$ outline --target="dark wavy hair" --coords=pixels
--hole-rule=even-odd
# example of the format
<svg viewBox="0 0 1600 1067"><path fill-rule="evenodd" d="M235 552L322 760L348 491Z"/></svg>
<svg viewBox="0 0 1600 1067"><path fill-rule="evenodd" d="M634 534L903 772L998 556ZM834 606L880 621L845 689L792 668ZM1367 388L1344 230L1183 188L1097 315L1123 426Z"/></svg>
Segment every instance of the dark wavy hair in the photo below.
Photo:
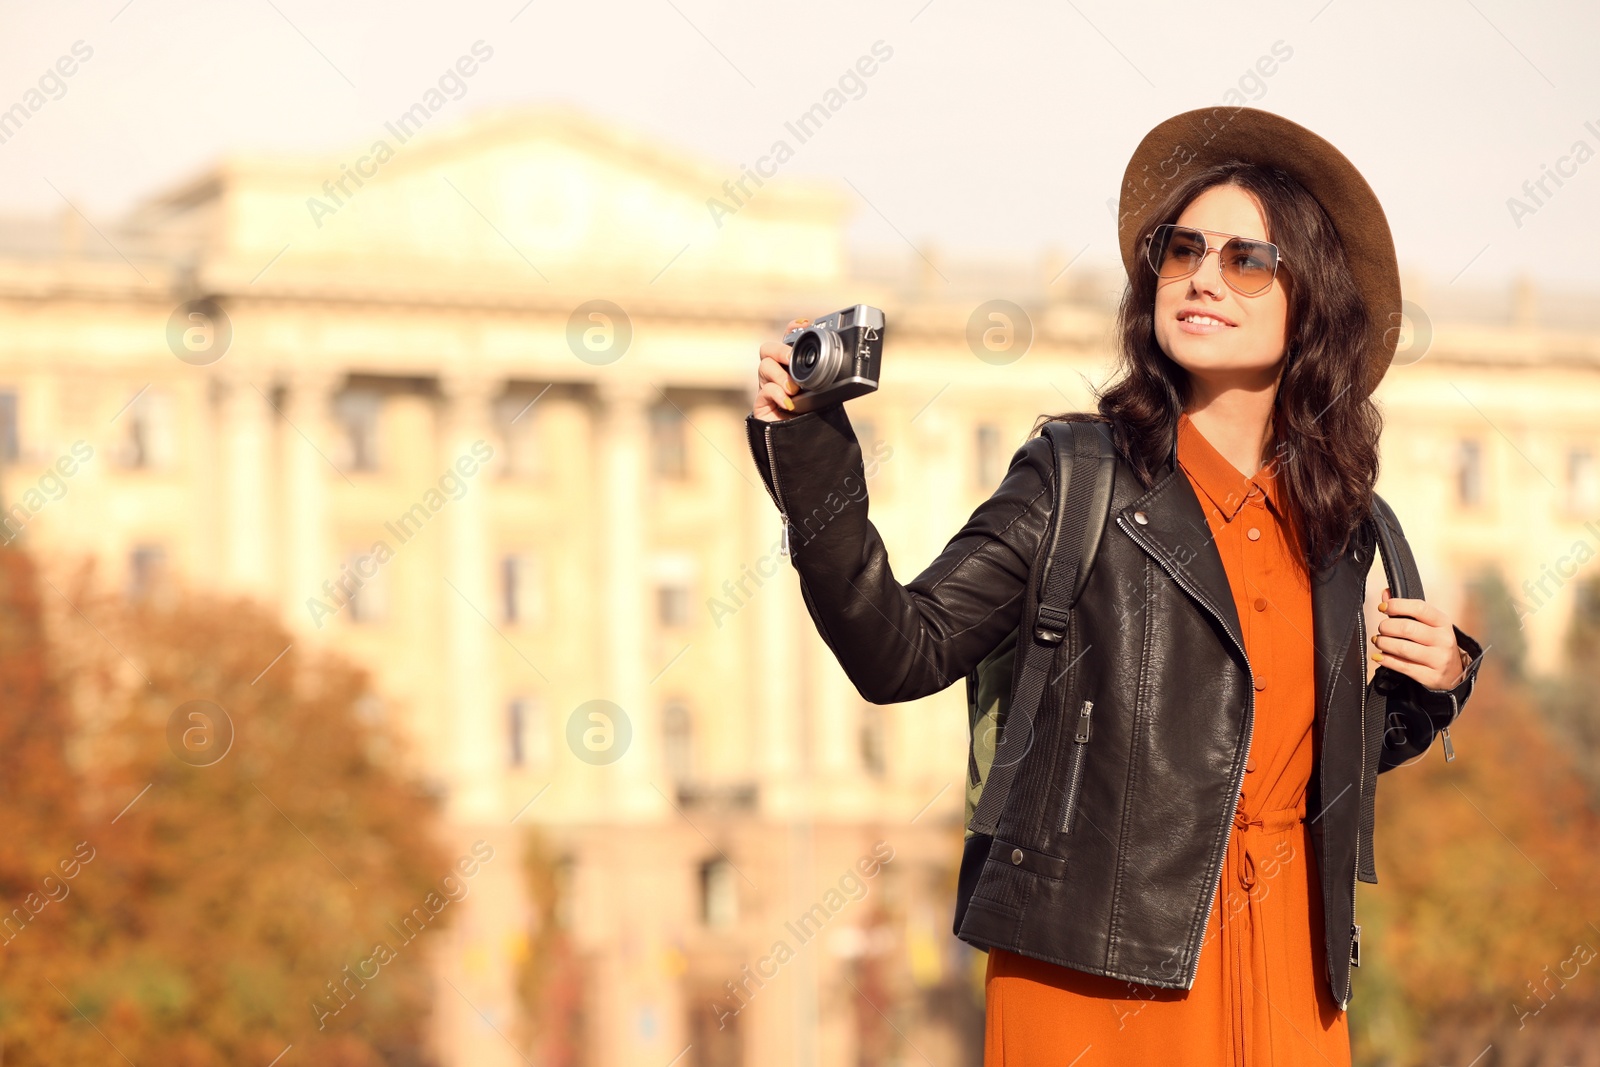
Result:
<svg viewBox="0 0 1600 1067"><path fill-rule="evenodd" d="M1274 401L1268 461L1279 464L1276 474L1299 513L1299 532L1308 564L1318 570L1343 553L1369 509L1378 471L1382 415L1363 389L1374 324L1350 270L1343 245L1320 203L1281 168L1228 160L1197 172L1176 186L1147 218L1137 237L1137 248L1159 224L1174 222L1202 191L1217 185L1234 185L1253 195L1263 210L1269 238L1283 249L1285 260L1278 273L1288 296L1287 361ZM1094 391L1099 412L1070 412L1039 417L1033 432L1049 421L1096 421L1109 423L1116 448L1148 490L1174 447L1178 418L1192 397L1189 373L1159 348L1154 331L1154 303L1158 278L1141 263L1124 290L1116 320L1117 362L1111 385Z"/></svg>

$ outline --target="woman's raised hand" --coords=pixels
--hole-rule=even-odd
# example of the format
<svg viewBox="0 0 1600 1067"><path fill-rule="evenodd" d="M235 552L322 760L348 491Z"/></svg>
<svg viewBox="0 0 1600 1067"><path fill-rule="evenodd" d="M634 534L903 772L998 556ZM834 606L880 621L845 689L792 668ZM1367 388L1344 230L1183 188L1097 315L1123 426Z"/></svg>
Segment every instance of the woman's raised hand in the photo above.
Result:
<svg viewBox="0 0 1600 1067"><path fill-rule="evenodd" d="M788 369L792 347L779 341L766 341L759 348L758 388L753 407L754 416L764 421L779 421L795 416L789 397L801 390L789 374ZM784 336L795 329L809 324L810 319L795 319L783 331Z"/></svg>

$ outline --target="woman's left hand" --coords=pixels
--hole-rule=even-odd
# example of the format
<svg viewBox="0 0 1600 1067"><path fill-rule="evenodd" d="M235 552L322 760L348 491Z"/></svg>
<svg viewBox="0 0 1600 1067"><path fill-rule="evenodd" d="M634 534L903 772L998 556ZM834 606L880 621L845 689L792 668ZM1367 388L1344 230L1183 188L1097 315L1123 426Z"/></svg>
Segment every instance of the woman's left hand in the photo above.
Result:
<svg viewBox="0 0 1600 1067"><path fill-rule="evenodd" d="M1371 655L1374 660L1415 680L1428 689L1447 690L1455 687L1463 679L1465 658L1456 640L1452 622L1442 610L1416 598L1392 598L1386 586L1377 608L1389 616L1381 621L1371 640L1378 650Z"/></svg>

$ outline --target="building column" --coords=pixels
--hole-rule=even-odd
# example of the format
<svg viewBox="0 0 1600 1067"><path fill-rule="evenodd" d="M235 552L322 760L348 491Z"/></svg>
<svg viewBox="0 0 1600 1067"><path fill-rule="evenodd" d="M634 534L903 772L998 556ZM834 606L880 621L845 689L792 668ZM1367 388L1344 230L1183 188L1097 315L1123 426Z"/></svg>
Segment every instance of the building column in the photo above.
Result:
<svg viewBox="0 0 1600 1067"><path fill-rule="evenodd" d="M289 376L282 411L288 427L281 444L284 475L284 534L286 583L281 602L285 618L297 629L316 626L308 601L328 602L322 584L339 576L339 562L328 543L328 482L334 438L331 410L332 396L343 375L314 368L297 369Z"/></svg>
<svg viewBox="0 0 1600 1067"><path fill-rule="evenodd" d="M452 375L439 379L444 401L438 469L454 469L468 486L461 498L446 505L444 573L452 587L444 590L454 750L450 814L459 823L480 823L506 818L500 811L504 759L494 646L498 640L491 625L495 614L487 514L488 479L482 470L481 452L474 452L474 442L492 443L490 403L500 384L481 376Z"/></svg>
<svg viewBox="0 0 1600 1067"><path fill-rule="evenodd" d="M825 692L817 659L831 655L813 628L800 595L799 578L790 557L777 554L784 528L776 506L753 465L749 475L755 486L746 494L749 507L753 509L760 568L773 571L759 590L748 641L750 672L755 694L754 768L761 785L761 809L765 817L780 820L809 817L802 779L803 701L815 708Z"/></svg>
<svg viewBox="0 0 1600 1067"><path fill-rule="evenodd" d="M617 819L650 818L671 810L661 791L670 791L661 763L660 718L647 672L648 630L654 611L646 564L649 547L646 490L650 449L648 407L657 394L649 384L614 373L598 381L598 487L601 504L603 596L598 639L604 651L604 676L593 696L614 702L627 717L632 731L628 751L613 763L601 766L598 811Z"/></svg>
<svg viewBox="0 0 1600 1067"><path fill-rule="evenodd" d="M273 386L269 376L247 373L249 368L236 365L221 375L222 393L219 414L221 500L223 511L223 572L226 587L267 603L274 601L271 541L271 446L274 414L268 395Z"/></svg>

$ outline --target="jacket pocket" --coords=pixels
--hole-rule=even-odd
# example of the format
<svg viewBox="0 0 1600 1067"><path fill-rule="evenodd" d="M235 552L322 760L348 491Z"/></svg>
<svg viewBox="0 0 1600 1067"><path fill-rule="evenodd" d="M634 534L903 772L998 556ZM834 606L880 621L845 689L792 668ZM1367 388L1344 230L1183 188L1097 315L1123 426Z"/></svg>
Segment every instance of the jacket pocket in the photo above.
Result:
<svg viewBox="0 0 1600 1067"><path fill-rule="evenodd" d="M1059 825L1061 833L1071 833L1080 790L1087 745L1090 737L1090 726L1093 700L1084 699L1077 714L1069 765L1065 800Z"/></svg>

